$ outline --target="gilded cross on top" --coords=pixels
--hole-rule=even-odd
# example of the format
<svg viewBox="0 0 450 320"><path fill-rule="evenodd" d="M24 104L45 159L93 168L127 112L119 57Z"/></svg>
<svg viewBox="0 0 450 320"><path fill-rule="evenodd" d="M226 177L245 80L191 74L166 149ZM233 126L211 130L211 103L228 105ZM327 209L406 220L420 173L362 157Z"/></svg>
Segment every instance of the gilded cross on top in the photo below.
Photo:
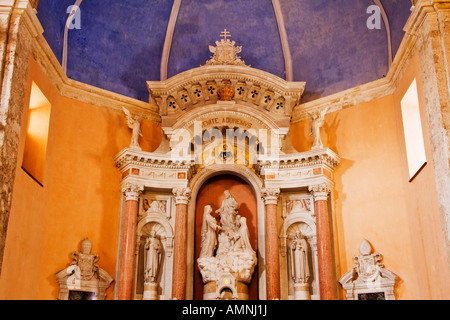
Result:
<svg viewBox="0 0 450 320"><path fill-rule="evenodd" d="M230 38L231 36L231 35L229 31L226 30L228 29L224 29L221 34L220 37L224 38L225 42L229 36Z"/></svg>

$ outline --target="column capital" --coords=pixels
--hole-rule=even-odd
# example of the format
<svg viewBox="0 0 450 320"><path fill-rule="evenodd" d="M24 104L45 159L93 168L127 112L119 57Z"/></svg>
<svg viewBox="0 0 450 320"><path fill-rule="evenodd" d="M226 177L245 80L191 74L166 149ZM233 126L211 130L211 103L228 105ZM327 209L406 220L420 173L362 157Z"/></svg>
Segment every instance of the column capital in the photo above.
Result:
<svg viewBox="0 0 450 320"><path fill-rule="evenodd" d="M174 188L172 191L175 198L176 204L185 204L187 205L190 199L191 195L191 189L189 188Z"/></svg>
<svg viewBox="0 0 450 320"><path fill-rule="evenodd" d="M313 185L308 187L309 192L313 195L315 201L323 200L327 201L328 199L328 195L331 194L332 190L332 189L328 184L324 183L321 184L315 185Z"/></svg>
<svg viewBox="0 0 450 320"><path fill-rule="evenodd" d="M275 206L278 202L279 196L281 192L279 188L264 188L262 191L261 196L263 200L266 205L271 204L275 204Z"/></svg>
<svg viewBox="0 0 450 320"><path fill-rule="evenodd" d="M131 183L126 183L122 188L122 192L125 196L127 201L129 200L138 201L140 196L144 190L144 186Z"/></svg>

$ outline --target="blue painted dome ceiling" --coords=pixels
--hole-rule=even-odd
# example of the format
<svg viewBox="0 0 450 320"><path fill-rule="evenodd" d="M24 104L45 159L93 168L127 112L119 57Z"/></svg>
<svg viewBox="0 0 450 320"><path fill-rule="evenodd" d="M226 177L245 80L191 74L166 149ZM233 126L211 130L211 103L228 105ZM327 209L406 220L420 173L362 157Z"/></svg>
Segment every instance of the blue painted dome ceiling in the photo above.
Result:
<svg viewBox="0 0 450 320"><path fill-rule="evenodd" d="M292 81L307 82L302 102L306 102L382 78L387 74L389 66L387 29L383 22L380 29L367 29L367 8L378 2L371 0L279 0L292 64ZM146 81L160 81L164 45L174 2L169 0L83 0L80 6L80 29L68 30L67 75L72 79L143 101L149 101ZM287 73L279 22L275 13L273 1L267 0L182 0L177 15L165 72L169 77L204 64L211 56L208 47L220 39L221 32L225 29L230 31L232 40L244 48L240 55L247 64L286 79ZM38 17L44 29L44 35L58 60L62 62L65 24L68 16L67 8L74 4L76 0L40 0L38 7ZM404 35L403 28L410 14L411 0L380 0L389 21L393 56L397 51Z"/></svg>

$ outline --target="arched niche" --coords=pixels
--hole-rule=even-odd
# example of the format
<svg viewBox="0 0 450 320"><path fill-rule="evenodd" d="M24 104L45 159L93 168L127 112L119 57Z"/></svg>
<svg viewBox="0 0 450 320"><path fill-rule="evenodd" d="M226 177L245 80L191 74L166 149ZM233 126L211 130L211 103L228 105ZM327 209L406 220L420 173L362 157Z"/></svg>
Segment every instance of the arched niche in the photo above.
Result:
<svg viewBox="0 0 450 320"><path fill-rule="evenodd" d="M197 202L197 197L203 185L209 180L218 176L231 175L241 179L247 183L253 191L256 201L256 208L258 257L258 262L257 273L255 272L254 277L257 277L258 285L258 298L263 301L266 297L265 268L259 267L264 265L265 254L264 219L265 210L261 195L263 184L262 180L257 176L253 170L243 165L232 164L228 165L222 164L215 164L202 169L190 182L191 194L191 200L188 206L188 241L187 246L188 250L187 291L187 299L193 299L194 295L194 272L196 272L195 249L196 216Z"/></svg>
<svg viewBox="0 0 450 320"><path fill-rule="evenodd" d="M282 204L282 213L283 223L280 229L279 235L280 241L280 260L281 268L285 274L281 274L282 284L282 291L285 295L284 299L294 299L294 282L291 277L289 248L296 232L299 231L306 239L308 246L309 254L308 256L310 275L309 283L310 287L310 294L312 299L319 299L320 295L318 285L319 281L318 276L317 241L317 231L315 219L314 205L310 194L300 191L298 193L292 194L287 194L283 195L281 200Z"/></svg>
<svg viewBox="0 0 450 320"><path fill-rule="evenodd" d="M171 298L171 285L173 265L173 246L174 234L173 229L166 216L158 213L145 213L141 218L137 225L136 242L136 251L137 259L136 261L135 292L137 299L147 299L144 289L144 272L146 260L145 247L146 240L149 236L151 231L155 232L163 247L163 250L161 260L161 266L157 281L158 295L158 299L163 300Z"/></svg>

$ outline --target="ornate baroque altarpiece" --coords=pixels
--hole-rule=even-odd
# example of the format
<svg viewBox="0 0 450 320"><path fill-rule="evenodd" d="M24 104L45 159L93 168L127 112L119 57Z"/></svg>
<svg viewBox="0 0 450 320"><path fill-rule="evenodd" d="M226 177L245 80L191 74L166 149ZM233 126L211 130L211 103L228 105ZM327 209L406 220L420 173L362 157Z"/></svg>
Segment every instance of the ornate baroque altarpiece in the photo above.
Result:
<svg viewBox="0 0 450 320"><path fill-rule="evenodd" d="M163 139L158 149L153 152L142 151L137 142L140 134L139 115L126 111L129 126L133 132L132 143L115 157L115 163L122 174L122 188L129 190L129 186L137 186L139 190L139 214L136 231L135 299L170 299L172 290L173 254L176 219L174 190L190 190L187 202L187 276L186 291L187 298L192 297L194 265L194 248L196 195L203 184L212 177L222 174L236 175L243 179L254 189L257 200L258 242L258 267L265 264L265 206L269 190L278 190L277 195L279 227L278 239L281 263L286 269L282 271L282 289L290 299L294 299L294 281L289 270L289 246L299 231L306 239L310 272L309 277L296 277L297 285L302 285L306 293L302 298L318 298L316 262L314 200L309 190L314 186L326 186L326 190L333 190L333 172L340 160L339 156L330 149L322 147L319 135L321 123L313 121L315 144L309 152L298 152L292 147L289 133L292 112L297 108L305 87L304 82L290 82L268 73L248 66L238 55L243 49L225 36L214 46L210 46L212 57L204 66L181 73L165 81L148 82L151 103L157 106L161 119ZM257 267L259 298L266 299L266 269ZM300 254L304 248L299 245L295 254ZM157 276L148 276L156 271Z"/></svg>

